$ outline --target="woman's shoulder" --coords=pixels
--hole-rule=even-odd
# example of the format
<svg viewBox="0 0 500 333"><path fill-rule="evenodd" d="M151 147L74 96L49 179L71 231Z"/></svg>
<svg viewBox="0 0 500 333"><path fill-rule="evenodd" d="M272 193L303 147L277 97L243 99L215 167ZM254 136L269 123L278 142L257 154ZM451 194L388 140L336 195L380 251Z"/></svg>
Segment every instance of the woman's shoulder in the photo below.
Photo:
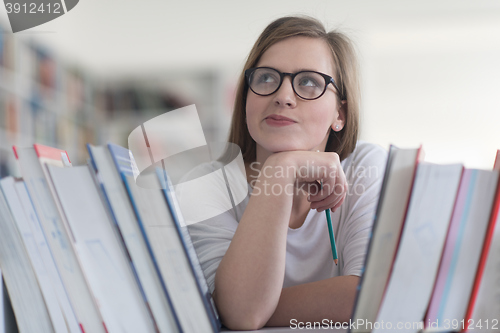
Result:
<svg viewBox="0 0 500 333"><path fill-rule="evenodd" d="M341 164L345 168L349 166L356 165L356 166L365 165L369 166L372 165L385 165L388 156L387 150L376 144L364 141L358 141L354 150L347 158L343 160Z"/></svg>
<svg viewBox="0 0 500 333"><path fill-rule="evenodd" d="M341 164L345 173L347 178L352 182L360 181L367 182L378 181L383 177L388 155L387 151L378 145L364 141L358 141L354 150L347 158L343 160Z"/></svg>

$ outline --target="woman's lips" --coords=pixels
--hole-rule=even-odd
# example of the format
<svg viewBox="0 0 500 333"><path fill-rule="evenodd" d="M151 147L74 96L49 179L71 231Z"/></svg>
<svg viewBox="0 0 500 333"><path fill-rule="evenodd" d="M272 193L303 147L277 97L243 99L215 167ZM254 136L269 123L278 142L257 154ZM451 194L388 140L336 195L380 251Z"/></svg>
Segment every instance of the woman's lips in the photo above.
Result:
<svg viewBox="0 0 500 333"><path fill-rule="evenodd" d="M265 117L265 122L269 125L278 127L291 125L296 123L295 121L289 118L281 116L276 115L272 115L266 118Z"/></svg>

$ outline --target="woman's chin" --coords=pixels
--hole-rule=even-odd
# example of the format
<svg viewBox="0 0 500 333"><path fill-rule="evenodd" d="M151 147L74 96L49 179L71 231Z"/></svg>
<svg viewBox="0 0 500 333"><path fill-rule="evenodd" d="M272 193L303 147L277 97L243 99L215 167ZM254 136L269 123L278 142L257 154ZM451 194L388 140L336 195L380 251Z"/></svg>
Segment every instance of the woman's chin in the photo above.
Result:
<svg viewBox="0 0 500 333"><path fill-rule="evenodd" d="M290 151L301 151L310 150L303 147L293 146L279 146L277 147L272 147L272 148L268 150L273 153L285 152Z"/></svg>
<svg viewBox="0 0 500 333"><path fill-rule="evenodd" d="M318 151L316 150L324 151L324 147L320 149L320 145L313 147L309 145L304 145L288 143L281 143L279 144L270 144L263 146L257 145L257 155L263 154L262 156L266 155L270 155L283 152L298 151Z"/></svg>

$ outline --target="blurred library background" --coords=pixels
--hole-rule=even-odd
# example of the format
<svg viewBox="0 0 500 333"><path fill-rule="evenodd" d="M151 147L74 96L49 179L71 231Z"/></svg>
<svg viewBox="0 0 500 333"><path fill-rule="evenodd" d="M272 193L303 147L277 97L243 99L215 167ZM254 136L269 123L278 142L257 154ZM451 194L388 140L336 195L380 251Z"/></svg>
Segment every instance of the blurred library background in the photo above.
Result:
<svg viewBox="0 0 500 333"><path fill-rule="evenodd" d="M376 143L386 148L391 144L406 147L423 144L428 161L440 163L463 162L469 167L492 168L496 149L500 149L500 98L500 1L381 1L293 0L237 2L227 0L174 2L154 0L82 0L73 10L55 20L28 30L12 34L4 6L0 7L0 176L19 175L11 145L27 146L36 142L67 150L74 165L85 163L87 158L86 143L97 145L112 142L127 147L127 134L144 122L162 113L196 103L207 141L225 141L231 117L235 86L247 54L263 28L274 19L284 15L305 14L320 19L328 29L339 28L352 38L358 49L362 83L361 139Z"/></svg>

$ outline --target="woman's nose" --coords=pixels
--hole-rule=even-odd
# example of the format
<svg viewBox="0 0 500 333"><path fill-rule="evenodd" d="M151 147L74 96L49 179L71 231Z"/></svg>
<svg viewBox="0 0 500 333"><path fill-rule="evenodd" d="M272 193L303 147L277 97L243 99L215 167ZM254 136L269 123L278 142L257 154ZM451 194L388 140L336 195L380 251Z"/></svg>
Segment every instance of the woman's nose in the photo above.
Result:
<svg viewBox="0 0 500 333"><path fill-rule="evenodd" d="M291 78L287 77L285 77L280 87L276 93L274 95L274 101L275 105L280 106L295 107L297 102L296 99L297 97L293 89L292 85Z"/></svg>

